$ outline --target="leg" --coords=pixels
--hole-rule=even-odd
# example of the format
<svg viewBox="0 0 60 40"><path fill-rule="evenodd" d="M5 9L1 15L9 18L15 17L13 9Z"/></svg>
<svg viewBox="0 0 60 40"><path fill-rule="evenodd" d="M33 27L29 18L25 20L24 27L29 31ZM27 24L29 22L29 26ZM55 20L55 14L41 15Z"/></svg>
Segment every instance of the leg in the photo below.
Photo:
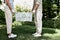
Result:
<svg viewBox="0 0 60 40"><path fill-rule="evenodd" d="M33 34L35 38L36 37L40 37L42 32L42 11L41 10L37 10L37 11L35 15L35 21L36 29L36 33Z"/></svg>
<svg viewBox="0 0 60 40"><path fill-rule="evenodd" d="M6 22L7 30L7 34L10 34L12 31L12 14L8 7L5 9L5 14Z"/></svg>
<svg viewBox="0 0 60 40"><path fill-rule="evenodd" d="M37 19L35 25L36 23L36 32L40 34L42 33L42 15L41 11L38 10L37 13Z"/></svg>
<svg viewBox="0 0 60 40"><path fill-rule="evenodd" d="M5 8L5 12L6 22L7 30L7 34L10 34L8 36L9 38L13 38L17 36L17 35L12 34L12 12L10 11L8 7Z"/></svg>

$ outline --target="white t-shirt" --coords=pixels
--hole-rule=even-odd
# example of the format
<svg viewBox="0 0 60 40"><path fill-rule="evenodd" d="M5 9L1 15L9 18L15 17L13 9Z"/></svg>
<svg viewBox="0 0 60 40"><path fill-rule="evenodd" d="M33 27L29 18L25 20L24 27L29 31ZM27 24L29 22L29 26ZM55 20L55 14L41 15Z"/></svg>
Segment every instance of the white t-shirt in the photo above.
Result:
<svg viewBox="0 0 60 40"><path fill-rule="evenodd" d="M13 6L14 1L12 0L10 0L10 3L12 7L13 10L14 8L14 4Z"/></svg>

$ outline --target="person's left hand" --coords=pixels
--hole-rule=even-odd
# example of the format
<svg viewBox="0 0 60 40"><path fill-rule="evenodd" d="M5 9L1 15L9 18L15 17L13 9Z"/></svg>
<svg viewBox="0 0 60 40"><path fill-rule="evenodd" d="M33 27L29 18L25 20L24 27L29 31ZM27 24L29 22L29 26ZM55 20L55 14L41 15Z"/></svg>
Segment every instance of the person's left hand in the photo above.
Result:
<svg viewBox="0 0 60 40"><path fill-rule="evenodd" d="M15 13L15 11L13 9L9 11L13 12L11 13Z"/></svg>
<svg viewBox="0 0 60 40"><path fill-rule="evenodd" d="M12 13L16 13L15 12L12 8Z"/></svg>

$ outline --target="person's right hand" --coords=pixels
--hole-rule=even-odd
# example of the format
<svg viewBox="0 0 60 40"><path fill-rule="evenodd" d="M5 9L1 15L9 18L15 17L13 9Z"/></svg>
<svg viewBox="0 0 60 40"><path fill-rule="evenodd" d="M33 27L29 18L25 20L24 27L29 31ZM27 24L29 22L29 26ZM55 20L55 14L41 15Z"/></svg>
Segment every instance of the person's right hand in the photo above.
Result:
<svg viewBox="0 0 60 40"><path fill-rule="evenodd" d="M32 13L35 13L36 11L37 10L33 10Z"/></svg>

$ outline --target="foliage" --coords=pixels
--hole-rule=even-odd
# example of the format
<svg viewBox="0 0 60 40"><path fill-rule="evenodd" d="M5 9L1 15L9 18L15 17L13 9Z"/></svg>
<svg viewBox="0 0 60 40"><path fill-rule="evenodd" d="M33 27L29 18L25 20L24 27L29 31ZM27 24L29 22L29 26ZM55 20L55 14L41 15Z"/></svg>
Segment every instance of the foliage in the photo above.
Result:
<svg viewBox="0 0 60 40"><path fill-rule="evenodd" d="M0 3L1 5L1 0Z"/></svg>
<svg viewBox="0 0 60 40"><path fill-rule="evenodd" d="M45 17L49 18L53 18L57 16L59 13L59 0L43 0L43 15L44 19Z"/></svg>
<svg viewBox="0 0 60 40"><path fill-rule="evenodd" d="M24 8L20 6L16 6L16 12L31 12L31 10L29 9L26 8L28 7L24 7Z"/></svg>
<svg viewBox="0 0 60 40"><path fill-rule="evenodd" d="M5 15L3 11L1 9L0 12L0 22L1 24L5 24Z"/></svg>
<svg viewBox="0 0 60 40"><path fill-rule="evenodd" d="M54 21L50 19L43 19L43 27L51 28L55 28L54 25Z"/></svg>

